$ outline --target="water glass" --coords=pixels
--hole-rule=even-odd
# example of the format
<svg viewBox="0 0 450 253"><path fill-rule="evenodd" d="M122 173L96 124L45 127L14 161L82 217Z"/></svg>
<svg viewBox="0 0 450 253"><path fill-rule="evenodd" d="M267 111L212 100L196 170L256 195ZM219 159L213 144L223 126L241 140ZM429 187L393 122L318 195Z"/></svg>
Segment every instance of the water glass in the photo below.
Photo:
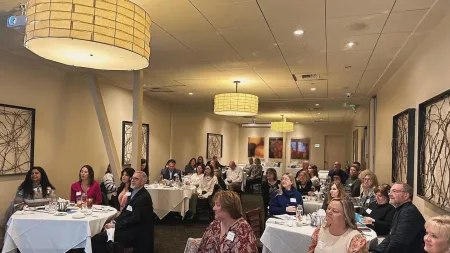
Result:
<svg viewBox="0 0 450 253"><path fill-rule="evenodd" d="M296 215L297 223L300 223L302 219L303 213L303 209L302 205L297 205Z"/></svg>

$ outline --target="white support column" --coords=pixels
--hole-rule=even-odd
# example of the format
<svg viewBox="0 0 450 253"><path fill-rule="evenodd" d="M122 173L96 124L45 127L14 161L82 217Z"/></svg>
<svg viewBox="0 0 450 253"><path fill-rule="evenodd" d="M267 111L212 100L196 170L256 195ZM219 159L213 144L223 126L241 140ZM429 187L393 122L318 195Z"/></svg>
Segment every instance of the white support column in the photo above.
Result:
<svg viewBox="0 0 450 253"><path fill-rule="evenodd" d="M100 88L93 74L89 72L88 77L90 86L90 90L91 94L94 104L97 116L101 130L104 142L108 157L109 162L114 178L120 179L121 165L117 153L111 130L105 108L101 93Z"/></svg>
<svg viewBox="0 0 450 253"><path fill-rule="evenodd" d="M286 153L287 151L286 146L287 140L286 135L287 137L287 133L285 132L282 133L283 141L283 146L282 159L282 163L281 170L282 174L284 174L286 173L287 159ZM286 118L284 117L282 118L283 122L286 122Z"/></svg>
<svg viewBox="0 0 450 253"><path fill-rule="evenodd" d="M137 70L133 72L133 117L132 140L132 155L131 164L132 168L136 170L136 171L140 170L141 163L140 162L142 154L142 122L143 100L143 70Z"/></svg>

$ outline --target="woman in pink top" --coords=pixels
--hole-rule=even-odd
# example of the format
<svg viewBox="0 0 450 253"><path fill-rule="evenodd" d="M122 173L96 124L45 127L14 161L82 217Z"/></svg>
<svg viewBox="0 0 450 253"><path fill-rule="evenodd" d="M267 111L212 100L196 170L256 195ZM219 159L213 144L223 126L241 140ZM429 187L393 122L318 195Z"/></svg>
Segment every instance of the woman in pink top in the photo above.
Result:
<svg viewBox="0 0 450 253"><path fill-rule="evenodd" d="M102 203L102 195L99 183L94 180L94 172L93 168L89 165L84 165L80 170L79 177L79 181L75 182L71 185L71 201L75 202L78 195L80 198L82 193L85 193L88 199L90 198L93 199L93 203L99 205Z"/></svg>

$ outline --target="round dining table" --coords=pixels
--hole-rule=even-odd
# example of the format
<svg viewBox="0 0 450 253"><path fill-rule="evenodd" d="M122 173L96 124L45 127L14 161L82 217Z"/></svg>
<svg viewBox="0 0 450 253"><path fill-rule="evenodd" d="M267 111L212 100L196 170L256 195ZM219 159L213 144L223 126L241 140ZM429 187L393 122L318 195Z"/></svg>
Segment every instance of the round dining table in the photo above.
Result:
<svg viewBox="0 0 450 253"><path fill-rule="evenodd" d="M145 188L150 194L152 198L153 204L154 213L158 216L159 219L163 219L169 212L179 212L183 218L189 209L189 203L193 193L195 193L196 187L194 186L172 187L153 184L154 185L146 185Z"/></svg>

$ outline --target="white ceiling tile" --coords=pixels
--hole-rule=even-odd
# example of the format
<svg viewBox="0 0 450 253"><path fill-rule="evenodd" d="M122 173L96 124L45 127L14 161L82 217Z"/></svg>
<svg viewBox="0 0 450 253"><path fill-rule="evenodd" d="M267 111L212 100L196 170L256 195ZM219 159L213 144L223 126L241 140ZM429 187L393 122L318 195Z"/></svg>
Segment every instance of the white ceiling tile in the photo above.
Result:
<svg viewBox="0 0 450 253"><path fill-rule="evenodd" d="M385 33L381 34L380 38L377 44L377 48L385 49L387 48L398 47L396 48L402 47L408 38L410 34L410 32L403 32L399 33Z"/></svg>
<svg viewBox="0 0 450 253"><path fill-rule="evenodd" d="M358 84L361 78L364 71L347 71L343 72L333 72L328 74L328 83L329 91L334 90L338 91L340 94L344 94L348 92L353 92Z"/></svg>
<svg viewBox="0 0 450 253"><path fill-rule="evenodd" d="M274 90L277 95L282 99L292 99L301 98L303 97L298 88L296 87L292 88L275 88Z"/></svg>
<svg viewBox="0 0 450 253"><path fill-rule="evenodd" d="M390 15L385 27L383 30L383 33L402 32L410 32L414 30L421 20L425 14L426 14L427 10L413 10L415 11L395 12Z"/></svg>
<svg viewBox="0 0 450 253"><path fill-rule="evenodd" d="M326 46L325 39L325 24L322 19L322 22L311 22L307 21L302 23L288 23L275 25L271 25L270 27L275 37L276 41L283 51L283 53L292 53L299 52L305 49L319 50L325 50ZM305 34L299 35L295 35L293 32L297 30L303 30Z"/></svg>
<svg viewBox="0 0 450 253"><path fill-rule="evenodd" d="M327 80L316 80L312 81L297 81L297 84L304 98L326 98L328 94L328 85ZM316 88L316 90L314 91L310 89L312 88Z"/></svg>
<svg viewBox="0 0 450 253"><path fill-rule="evenodd" d="M230 4L234 4L252 1L250 0L189 0L196 6L210 6L219 5Z"/></svg>
<svg viewBox="0 0 450 253"><path fill-rule="evenodd" d="M328 54L328 70L331 72L338 72L347 70L350 71L360 70L364 70L369 60L372 50L348 50L344 51L334 52ZM351 67L347 69L345 67Z"/></svg>
<svg viewBox="0 0 450 253"><path fill-rule="evenodd" d="M393 11L397 12L398 11L404 11L422 9L426 9L430 8L435 1L436 0L396 0L396 3L394 7Z"/></svg>
<svg viewBox="0 0 450 253"><path fill-rule="evenodd" d="M293 1L291 0L279 0L275 1L271 0L259 0L258 2L260 5L269 24L272 25L276 24L297 23L305 23L307 22L311 23L318 22L322 23L324 19L325 8L324 1L312 0Z"/></svg>
<svg viewBox="0 0 450 253"><path fill-rule="evenodd" d="M392 60L395 56L399 50L401 48L379 48L377 47L374 51L374 52L371 58L367 67L367 70L371 70L375 69L386 68L387 66Z"/></svg>
<svg viewBox="0 0 450 253"><path fill-rule="evenodd" d="M301 74L326 74L326 54L321 52L305 52L304 54L292 55L285 55L286 60L288 63L293 73L295 73L299 79Z"/></svg>
<svg viewBox="0 0 450 253"><path fill-rule="evenodd" d="M389 13L395 1L393 0L340 0L326 0L327 14L327 18L354 16L381 13Z"/></svg>
<svg viewBox="0 0 450 253"><path fill-rule="evenodd" d="M376 14L360 16L354 16L350 17L338 18L327 19L327 34L337 36L351 35L355 35L376 34L381 32L388 16L387 12L386 14ZM364 25L364 28L357 30L351 27L355 24L359 24Z"/></svg>
<svg viewBox="0 0 450 253"><path fill-rule="evenodd" d="M336 34L332 34L327 39L328 48L327 46L328 52L342 51L361 50L373 50L376 44L380 34L360 35L350 35L344 36ZM346 44L350 42L357 43L352 48L348 48Z"/></svg>

